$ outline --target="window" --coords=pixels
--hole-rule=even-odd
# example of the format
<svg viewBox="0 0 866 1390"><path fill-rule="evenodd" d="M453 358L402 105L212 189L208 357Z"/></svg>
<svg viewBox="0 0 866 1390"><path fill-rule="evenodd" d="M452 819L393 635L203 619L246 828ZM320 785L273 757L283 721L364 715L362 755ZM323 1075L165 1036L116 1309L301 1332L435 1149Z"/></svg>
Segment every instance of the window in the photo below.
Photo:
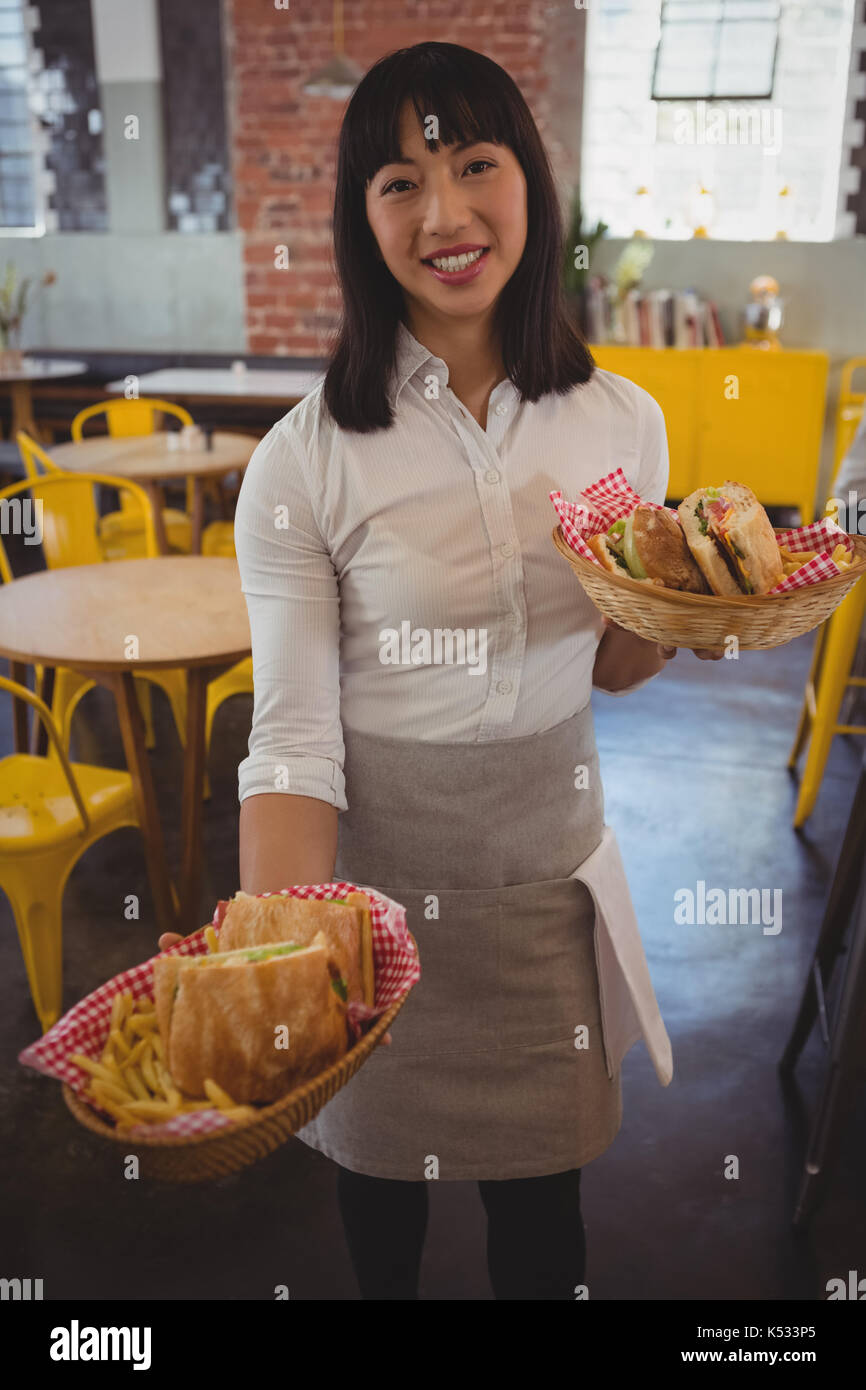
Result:
<svg viewBox="0 0 866 1390"><path fill-rule="evenodd" d="M159 0L165 141L168 226L180 232L211 232L227 230L230 225L231 176L227 132L220 0Z"/></svg>
<svg viewBox="0 0 866 1390"><path fill-rule="evenodd" d="M778 37L780 10L778 0L664 0L661 13L661 32L655 60L652 95L654 99L767 99L772 97Z"/></svg>
<svg viewBox="0 0 866 1390"><path fill-rule="evenodd" d="M20 0L0 0L0 225L5 235L38 233L44 229L37 166L37 135L29 102L29 78L31 59L27 10Z"/></svg>
<svg viewBox="0 0 866 1390"><path fill-rule="evenodd" d="M630 237L638 227L654 238L686 239L704 227L715 240L771 240L778 235L801 241L827 241L836 234L854 24L854 0L608 0L594 0L587 10L581 197L588 221L605 220L613 237Z"/></svg>

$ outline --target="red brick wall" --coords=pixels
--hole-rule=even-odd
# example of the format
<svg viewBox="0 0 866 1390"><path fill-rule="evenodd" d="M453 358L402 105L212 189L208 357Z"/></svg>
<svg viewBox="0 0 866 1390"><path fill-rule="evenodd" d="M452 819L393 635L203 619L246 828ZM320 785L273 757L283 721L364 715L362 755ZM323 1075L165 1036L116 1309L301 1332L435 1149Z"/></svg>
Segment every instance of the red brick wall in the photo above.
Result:
<svg viewBox="0 0 866 1390"><path fill-rule="evenodd" d="M274 0L224 0L226 63L237 227L245 234L245 282L248 352L259 354L324 355L339 318L339 294L332 271L330 228L338 133L345 103L304 94L303 83L333 55L332 5L326 0L290 0L290 9L275 9ZM565 209L578 176L583 54L584 12L568 0L553 5L549 0L433 0L396 4L381 0L344 0L344 50L365 71L384 53L428 39L453 42L477 49L501 64L519 85L532 110L550 154ZM289 269L274 268L275 245L289 246Z"/></svg>

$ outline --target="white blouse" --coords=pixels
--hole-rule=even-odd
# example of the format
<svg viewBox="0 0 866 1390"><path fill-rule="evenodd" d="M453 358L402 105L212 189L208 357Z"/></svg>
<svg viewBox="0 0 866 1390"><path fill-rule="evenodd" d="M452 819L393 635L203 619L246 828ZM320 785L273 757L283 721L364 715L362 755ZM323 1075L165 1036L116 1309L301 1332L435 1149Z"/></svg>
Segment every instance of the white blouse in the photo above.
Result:
<svg viewBox="0 0 866 1390"><path fill-rule="evenodd" d="M500 381L491 394L484 430L448 387L448 367L399 324L396 373L388 389L397 414L392 428L366 435L337 429L323 411L321 383L277 422L254 450L243 479L235 519L236 551L251 629L255 700L248 755L239 765L239 799L262 792L285 791L315 797L346 811L342 728L419 740L482 742L542 733L573 715L590 700L593 663L603 629L600 617L550 538L557 516L547 494L557 488L569 499L618 466L645 500L663 503L668 479L668 451L662 410L646 392L626 379L600 369L564 396L548 393L536 403L522 403L511 380Z"/></svg>

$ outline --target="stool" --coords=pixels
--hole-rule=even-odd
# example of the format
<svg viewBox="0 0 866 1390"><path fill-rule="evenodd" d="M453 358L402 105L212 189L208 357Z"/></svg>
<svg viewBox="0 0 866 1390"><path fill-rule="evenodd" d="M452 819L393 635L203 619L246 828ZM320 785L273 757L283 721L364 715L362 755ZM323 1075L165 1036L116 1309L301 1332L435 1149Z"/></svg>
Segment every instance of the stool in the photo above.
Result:
<svg viewBox="0 0 866 1390"><path fill-rule="evenodd" d="M827 1179L829 1168L837 1150L845 1117L853 1100L866 1056L866 867L863 848L866 843L866 759L864 762L818 939L794 1027L778 1068L783 1077L790 1076L817 1017L825 1043L830 1045L830 1067L809 1142L792 1224L802 1230L811 1218ZM851 930L848 961L835 1025L831 1039L824 997L859 898L860 906Z"/></svg>

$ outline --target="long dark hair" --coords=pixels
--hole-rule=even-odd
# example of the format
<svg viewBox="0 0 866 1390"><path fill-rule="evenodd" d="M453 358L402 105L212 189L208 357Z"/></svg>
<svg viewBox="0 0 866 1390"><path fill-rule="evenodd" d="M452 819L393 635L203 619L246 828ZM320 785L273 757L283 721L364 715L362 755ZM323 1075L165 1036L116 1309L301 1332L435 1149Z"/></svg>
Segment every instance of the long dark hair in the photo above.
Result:
<svg viewBox="0 0 866 1390"><path fill-rule="evenodd" d="M390 426L394 416L387 394L388 376L394 365L396 328L404 313L403 290L381 258L365 212L365 186L379 169L399 158L399 120L405 101L411 101L423 130L426 115L436 113L442 142L486 141L508 146L521 166L527 185L527 239L521 260L498 298L493 319L505 368L523 400L535 401L548 391L563 394L591 377L595 363L567 311L562 282L563 222L548 157L529 108L513 79L492 59L461 45L429 41L393 52L379 60L361 80L345 112L339 139L333 230L336 271L342 294L343 316L325 374L324 399L328 410L339 427L365 433ZM438 141L429 142L438 153Z"/></svg>

